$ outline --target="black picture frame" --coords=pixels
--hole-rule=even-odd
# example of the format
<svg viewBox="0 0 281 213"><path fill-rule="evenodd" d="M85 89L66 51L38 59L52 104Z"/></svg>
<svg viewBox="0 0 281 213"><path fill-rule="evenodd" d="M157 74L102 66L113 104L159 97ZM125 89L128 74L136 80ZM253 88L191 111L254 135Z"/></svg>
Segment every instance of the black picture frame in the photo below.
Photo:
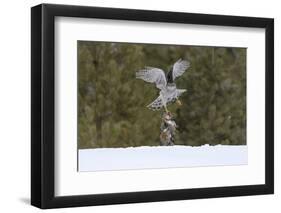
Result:
<svg viewBox="0 0 281 213"><path fill-rule="evenodd" d="M190 199L207 198L269 194L274 193L274 20L269 18L264 18L233 16L200 14L157 11L137 10L105 8L99 7L75 6L46 4L42 4L31 8L31 125L31 204L42 209L51 208L69 207L112 204L132 203L162 201ZM55 87L54 82L55 74L54 61L55 57L54 30L54 21L57 16L69 17L92 18L154 22L209 25L247 27L254 28L264 28L266 33L265 64L266 115L265 122L265 184L257 185L231 186L206 188L169 190L103 194L62 196L57 197L54 195L55 183L54 157L55 129Z"/></svg>

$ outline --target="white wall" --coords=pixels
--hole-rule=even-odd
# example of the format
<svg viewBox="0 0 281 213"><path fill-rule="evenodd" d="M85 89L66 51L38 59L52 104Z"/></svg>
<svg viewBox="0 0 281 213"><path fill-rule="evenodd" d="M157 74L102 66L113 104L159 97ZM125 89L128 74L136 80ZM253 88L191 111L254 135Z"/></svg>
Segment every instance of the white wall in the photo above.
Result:
<svg viewBox="0 0 281 213"><path fill-rule="evenodd" d="M42 2L36 0L22 1L1 1L0 23L1 21L0 58L0 95L1 99L0 110L0 140L1 144L0 153L0 166L1 170L0 183L0 212L38 212L39 210L33 207L29 206L30 186L30 7ZM275 169L276 173L275 190L275 195L258 196L181 201L139 204L105 206L99 207L91 207L51 210L51 212L73 212L77 211L82 212L150 212L153 210L155 212L225 212L232 213L252 211L269 212L277 212L281 206L280 202L281 194L281 173L280 166L281 158L280 143L281 135L278 131L281 126L280 114L281 102L280 90L281 76L279 71L281 67L280 61L278 59L281 54L281 47L280 43L281 33L281 18L280 7L277 0L257 1L243 0L227 1L219 0L205 1L201 0L185 1L176 0L168 1L149 1L141 0L137 1L123 0L116 1L112 0L82 0L78 1L70 0L62 0L54 1L45 0L44 3L75 4L111 7L118 7L143 9L181 11L186 12L267 17L275 17L275 74L275 133Z"/></svg>

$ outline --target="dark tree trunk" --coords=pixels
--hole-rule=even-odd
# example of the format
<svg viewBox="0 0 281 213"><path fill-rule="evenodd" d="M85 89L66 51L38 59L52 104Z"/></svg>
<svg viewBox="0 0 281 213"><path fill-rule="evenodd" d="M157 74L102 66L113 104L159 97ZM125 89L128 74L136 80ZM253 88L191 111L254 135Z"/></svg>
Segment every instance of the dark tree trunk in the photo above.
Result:
<svg viewBox="0 0 281 213"><path fill-rule="evenodd" d="M95 124L96 122L96 132L97 136L96 141L99 143L102 139L102 118L101 116L97 116L96 119Z"/></svg>
<svg viewBox="0 0 281 213"><path fill-rule="evenodd" d="M95 118L96 132L96 144L99 144L101 142L102 138L102 116L98 114L97 110L96 109L98 107L95 107ZM99 65L97 56L97 52L95 55L96 56L92 62L95 68L96 73L95 78L95 82L99 81L98 80L98 69ZM95 96L96 96L95 98L96 102L96 106L98 106L99 102L97 94L99 92L96 90Z"/></svg>

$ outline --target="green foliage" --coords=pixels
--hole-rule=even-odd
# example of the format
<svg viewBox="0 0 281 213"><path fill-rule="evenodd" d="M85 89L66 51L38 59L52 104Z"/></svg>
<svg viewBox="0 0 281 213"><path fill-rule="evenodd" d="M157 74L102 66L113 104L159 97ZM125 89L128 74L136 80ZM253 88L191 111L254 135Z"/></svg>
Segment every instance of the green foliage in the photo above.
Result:
<svg viewBox="0 0 281 213"><path fill-rule="evenodd" d="M159 140L161 111L150 111L146 106L158 96L158 91L154 85L135 78L135 72L145 66L151 66L158 67L166 71L180 58L190 60L191 66L184 75L177 79L177 87L188 90L180 99L183 104L180 108L175 104L168 107L173 114L179 127L176 137L176 144L196 146L204 144L228 144L235 145L246 144L246 48L205 47L164 45L114 43L78 41L78 50L78 148L116 147L159 145Z"/></svg>

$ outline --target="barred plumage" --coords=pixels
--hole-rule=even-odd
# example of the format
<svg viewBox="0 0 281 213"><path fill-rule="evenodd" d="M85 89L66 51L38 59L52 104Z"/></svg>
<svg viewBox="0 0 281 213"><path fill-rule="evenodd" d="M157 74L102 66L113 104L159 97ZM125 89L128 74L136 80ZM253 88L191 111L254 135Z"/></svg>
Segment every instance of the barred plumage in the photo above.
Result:
<svg viewBox="0 0 281 213"><path fill-rule="evenodd" d="M173 66L172 70L167 73L167 79L164 72L164 71L158 68L150 67L146 67L143 69L136 72L136 77L137 79L141 79L147 82L151 83L155 83L156 87L160 89L160 93L158 97L151 103L147 106L149 108L153 110L159 110L164 106L166 110L166 105L173 102L178 99L178 98L182 93L186 91L185 89L177 89L174 80L185 72L185 70L189 68L190 64L189 62L181 59L179 59Z"/></svg>

